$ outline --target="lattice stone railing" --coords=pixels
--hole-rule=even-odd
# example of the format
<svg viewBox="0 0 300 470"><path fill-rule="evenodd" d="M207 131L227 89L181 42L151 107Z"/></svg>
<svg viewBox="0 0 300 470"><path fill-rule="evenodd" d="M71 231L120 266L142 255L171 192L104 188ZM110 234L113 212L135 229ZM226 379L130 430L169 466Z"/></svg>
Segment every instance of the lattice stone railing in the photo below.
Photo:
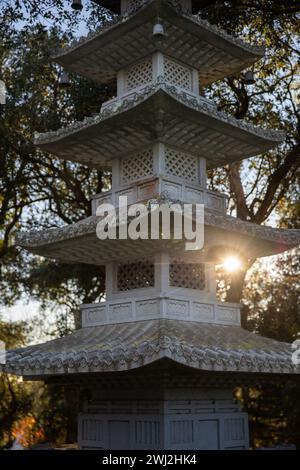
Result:
<svg viewBox="0 0 300 470"><path fill-rule="evenodd" d="M169 270L170 282L170 286L175 287L187 288L190 289L205 290L206 284L205 270L205 266L203 263L199 264L193 263L186 263L181 260L171 259Z"/></svg>
<svg viewBox="0 0 300 470"><path fill-rule="evenodd" d="M158 297L154 295L140 295L134 298L129 294L125 298L107 301L106 303L90 304L81 306L82 316L82 326L86 327L109 324L158 319L164 318L188 321L230 325L240 325L240 304L220 302L209 300L202 301L195 296L187 295L162 295Z"/></svg>
<svg viewBox="0 0 300 470"><path fill-rule="evenodd" d="M118 160L119 170L114 164L113 169L113 181L115 181L115 185L121 184L122 185L143 179L148 177L157 175L174 177L196 184L202 184L202 187L206 185L206 168L202 159L195 155L164 144L156 144L145 149L139 150L132 154ZM119 172L119 182L116 177L116 171Z"/></svg>
<svg viewBox="0 0 300 470"><path fill-rule="evenodd" d="M197 182L199 178L198 162L198 158L195 156L179 150L171 148L166 146L165 151L165 165L166 175L178 177L191 182Z"/></svg>
<svg viewBox="0 0 300 470"><path fill-rule="evenodd" d="M146 150L138 152L133 156L129 158L122 159L121 164L120 179L122 184L126 184L144 178L146 178L153 175L153 155L152 148Z"/></svg>
<svg viewBox="0 0 300 470"><path fill-rule="evenodd" d="M152 58L150 57L138 63L131 66L126 72L126 91L130 91L134 89L147 84L152 81L153 74L152 73Z"/></svg>
<svg viewBox="0 0 300 470"><path fill-rule="evenodd" d="M194 81L193 71L194 70L166 56L160 55L157 57L161 59L156 61L157 55L151 56L129 67L124 73L119 76L119 90L123 90L125 94L150 83L156 79L158 75L163 76L167 82L189 92L196 92Z"/></svg>
<svg viewBox="0 0 300 470"><path fill-rule="evenodd" d="M199 95L199 72L192 68L157 51L156 53L141 60L133 64L126 69L120 70L117 75L117 97L114 98L102 104L101 112L112 106L117 106L124 98L128 99L140 90L149 86L159 80L161 80L171 86L175 86L180 91L191 95L192 98ZM210 106L215 106L214 103L202 97Z"/></svg>
<svg viewBox="0 0 300 470"><path fill-rule="evenodd" d="M117 268L117 289L122 292L137 289L150 287L154 287L154 263L147 260L141 260L141 261L130 263L120 263Z"/></svg>
<svg viewBox="0 0 300 470"><path fill-rule="evenodd" d="M193 87L193 78L191 69L165 56L164 61L164 75L167 81L183 89L188 91L192 91Z"/></svg>

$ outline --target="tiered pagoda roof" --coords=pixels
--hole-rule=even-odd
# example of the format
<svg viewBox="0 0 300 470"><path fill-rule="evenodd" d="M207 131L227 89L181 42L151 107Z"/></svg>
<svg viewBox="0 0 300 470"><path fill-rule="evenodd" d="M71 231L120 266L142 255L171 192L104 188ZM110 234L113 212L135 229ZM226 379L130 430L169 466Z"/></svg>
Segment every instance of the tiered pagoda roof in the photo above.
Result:
<svg viewBox="0 0 300 470"><path fill-rule="evenodd" d="M222 30L195 15L183 11L176 1L168 0L147 0L141 2L127 14L110 21L96 33L71 45L55 54L54 59L66 69L96 81L106 83L115 77L117 72L136 62L158 50L189 66L199 70L200 83L204 86L229 75L235 75L253 63L264 55L264 48L249 45L237 38L232 37ZM166 33L164 40L158 45L152 38L153 20L159 16L163 22ZM107 6L114 2L100 2Z"/></svg>
<svg viewBox="0 0 300 470"><path fill-rule="evenodd" d="M134 93L119 100L114 100L104 108L99 114L56 131L37 135L35 143L42 149L65 159L74 161L94 167L111 166L112 159L122 156L153 143L155 139L165 142L176 147L182 147L195 154L205 154L209 168L220 166L256 155L278 145L284 138L284 133L277 131L265 130L239 120L217 109L214 103L200 96L198 97L165 82L164 78L159 78L156 82L141 88Z"/></svg>
<svg viewBox="0 0 300 470"><path fill-rule="evenodd" d="M26 233L18 235L18 244L29 251L42 256L55 258L61 261L103 265L108 262L121 259L134 259L142 256L152 256L159 251L164 251L172 253L184 252L185 240L108 240L100 241L96 234L96 227L100 217L92 216L74 224L53 229ZM300 231L279 229L265 226L261 226L226 215L219 215L206 208L204 223L205 221L204 247L199 253L192 251L193 260L199 257L212 261L212 253L221 248L224 253L240 253L249 258L254 258L276 254L297 246L300 242ZM189 253L185 253L186 258Z"/></svg>
<svg viewBox="0 0 300 470"><path fill-rule="evenodd" d="M34 378L67 374L125 371L142 367L162 359L169 359L177 363L203 371L272 374L291 374L300 373L300 366L293 365L291 358L292 352L291 345L256 335L236 326L201 324L201 328L198 323L167 320L156 320L81 329L65 337L14 351L8 352L6 370L11 373Z"/></svg>
<svg viewBox="0 0 300 470"><path fill-rule="evenodd" d="M260 129L235 119L218 110L214 104L200 96L193 82L195 73L199 69L200 85L204 86L226 76L238 73L263 55L263 49L249 46L180 8L175 0L144 0L121 17L117 17L94 35L58 53L54 59L68 70L106 84L124 69L157 52L172 59L182 69L186 66L190 68L193 84L188 91L159 75L155 77L152 68L150 82L140 83L129 92L118 92L118 97L104 104L99 114L60 130L37 136L36 145L62 158L97 167L110 166L114 160L132 156L131 152L156 144L183 150L183 161L190 153L198 158L196 166L200 168L200 159L206 160L210 169L259 154L277 145L285 137L282 133ZM118 324L104 324L84 327L64 338L38 345L8 352L5 371L33 378L52 376L130 370L165 359L203 371L267 374L289 374L300 373L299 366L293 365L290 345L264 338L248 332L236 325L196 323L190 317L185 321L164 318L133 321L128 316L125 322ZM275 229L243 221L205 207L205 244L202 252L184 252L185 240L99 240L96 235L96 226L99 219L94 215L74 224L45 231L20 234L18 238L19 245L39 255L65 261L99 265L137 258L151 257L155 254L183 254L187 259L190 255L195 262L217 264L216 255L220 250L224 253L241 253L249 259L279 253L298 245L300 241L300 231ZM159 17L165 31L164 41L153 40L153 21ZM116 13L120 13L120 1L99 0L98 3ZM193 189L206 191L205 174ZM160 168L155 177L162 179L166 176ZM193 8L196 12L201 2L193 1ZM183 180L180 173L171 182Z"/></svg>

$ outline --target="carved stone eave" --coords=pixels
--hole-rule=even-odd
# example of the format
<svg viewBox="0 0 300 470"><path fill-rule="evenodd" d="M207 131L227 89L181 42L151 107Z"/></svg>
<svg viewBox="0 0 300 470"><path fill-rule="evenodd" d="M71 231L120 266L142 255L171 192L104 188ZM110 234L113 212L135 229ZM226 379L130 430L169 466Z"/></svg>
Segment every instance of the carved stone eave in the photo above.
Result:
<svg viewBox="0 0 300 470"><path fill-rule="evenodd" d="M121 0L93 0L97 3L104 8L110 11L115 14L119 15L121 12ZM193 13L197 13L201 8L203 8L201 0L192 0L192 11Z"/></svg>
<svg viewBox="0 0 300 470"><path fill-rule="evenodd" d="M287 230L258 225L228 216L217 214L205 209L205 218L204 248L199 251L185 251L185 240L98 240L96 233L96 227L99 220L95 215L71 225L42 231L34 231L27 233L20 233L17 238L17 244L36 254L66 262L77 262L98 265L122 259L135 259L140 257L151 256L160 251L180 255L184 252L187 259L190 255L194 261L198 259L216 262L212 254L216 253L224 255L239 252L242 257L251 258L273 255L290 249L300 244L300 230Z"/></svg>
<svg viewBox="0 0 300 470"><path fill-rule="evenodd" d="M264 48L249 45L202 19L183 11L173 0L143 0L139 8L121 17L116 17L102 26L100 30L62 50L56 53L53 58L66 69L93 80L106 83L115 77L118 71L158 50L198 70L201 84L207 85L226 76L236 74L253 63L264 55ZM164 40L158 46L152 39L153 22L158 14L162 19L166 33Z"/></svg>
<svg viewBox="0 0 300 470"><path fill-rule="evenodd" d="M36 135L35 144L43 150L57 155L62 158L95 167L109 166L114 158L123 157L142 148L153 144L154 140L159 140L167 144L197 155L204 155L207 160L208 168L221 166L259 154L276 146L284 139L285 134L281 132L262 129L237 119L217 109L215 105L206 99L187 92L166 82L161 76L156 81L149 85L143 87L122 99L106 104L104 109L97 115L75 123L59 130Z"/></svg>
<svg viewBox="0 0 300 470"><path fill-rule="evenodd" d="M143 322L134 322L126 324L100 326L78 330L68 336L38 345L7 352L7 364L1 368L10 373L36 378L46 376L82 374L90 373L126 371L143 367L165 358L182 365L205 371L222 372L235 372L269 374L300 374L300 367L292 363L292 348L290 344L280 342L253 334L237 326L202 324L172 320L152 320Z"/></svg>

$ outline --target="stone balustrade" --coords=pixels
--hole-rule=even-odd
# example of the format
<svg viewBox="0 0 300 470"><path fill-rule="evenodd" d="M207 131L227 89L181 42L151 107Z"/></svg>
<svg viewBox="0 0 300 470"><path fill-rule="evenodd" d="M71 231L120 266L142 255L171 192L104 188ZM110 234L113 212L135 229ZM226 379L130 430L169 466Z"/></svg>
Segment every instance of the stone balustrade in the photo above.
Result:
<svg viewBox="0 0 300 470"><path fill-rule="evenodd" d="M119 197L123 196L127 196L128 204L147 201L163 195L167 196L170 200L179 201L185 203L194 203L203 204L208 208L222 214L226 213L227 200L226 196L217 192L204 189L198 184L187 183L175 178L149 178L133 184L124 185L116 190L112 190L107 192L96 195L92 200L92 213L96 214L97 207L102 204L111 204L118 208L119 204Z"/></svg>
<svg viewBox="0 0 300 470"><path fill-rule="evenodd" d="M189 295L184 296L182 295L175 296L161 295L157 297L153 296L141 295L141 296L121 298L95 304L85 304L81 306L82 316L82 327L88 327L109 324L132 322L165 318L203 323L210 323L228 325L240 325L240 304L212 301L208 300L203 302Z"/></svg>

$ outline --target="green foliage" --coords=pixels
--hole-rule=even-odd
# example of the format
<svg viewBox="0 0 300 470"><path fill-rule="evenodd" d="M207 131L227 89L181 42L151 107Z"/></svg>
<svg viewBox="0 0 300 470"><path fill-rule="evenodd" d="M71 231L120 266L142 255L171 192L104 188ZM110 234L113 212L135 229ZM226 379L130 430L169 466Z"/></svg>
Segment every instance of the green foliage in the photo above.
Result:
<svg viewBox="0 0 300 470"><path fill-rule="evenodd" d="M299 249L282 255L271 265L272 273L268 272L268 266L259 263L255 266L244 289L244 302L247 306L249 313L246 326L249 330L264 336L290 343L299 338L300 332L300 264ZM300 445L300 379L288 378L284 380L278 378L273 384L265 385L254 388L244 388L243 393L244 402L250 417L250 423L254 447L267 446L285 442ZM297 225L300 212L294 210L294 219L289 220Z"/></svg>
<svg viewBox="0 0 300 470"><path fill-rule="evenodd" d="M64 319L68 313L78 326L78 305L101 297L104 290L104 277L102 268L74 265L61 265L38 259L14 247L14 238L20 229L27 230L38 227L51 227L60 223L70 223L90 215L90 197L109 185L109 173L94 171L78 165L54 159L34 148L32 144L34 133L58 128L74 120L82 120L85 116L98 111L101 105L113 92L113 88L96 85L75 76L71 77L71 88L66 92L58 87L61 70L50 59L51 52L71 40L76 30L77 17L63 1L58 1L53 9L53 2L23 1L1 3L1 22L0 74L7 87L6 105L0 109L0 288L2 304L11 305L22 296L38 297L43 307L54 306L57 311L55 333L61 335L66 333L72 324ZM12 430L25 417L31 416L44 431L46 439L54 443L60 435L65 438L65 415L62 391L59 387L48 388L39 383L24 383L16 377L0 374L0 447L10 446L13 440ZM27 325L0 322L0 339L5 342L8 349L21 346L26 343L29 331ZM39 322L38 328L46 334L49 327L45 318ZM94 24L102 21L103 16L101 12L94 19Z"/></svg>
<svg viewBox="0 0 300 470"><path fill-rule="evenodd" d="M0 273L1 304L11 304L29 291L31 296L38 295L44 306L49 301L66 306L62 314L74 316L76 322L78 306L84 301L95 300L103 295L104 285L103 270L99 268L73 267L45 262L19 250L14 245L14 238L20 229L47 228L63 223L69 224L90 215L90 200L93 195L108 187L110 183L110 174L104 171L92 170L83 166L61 161L41 152L32 145L34 133L58 128L76 120L81 120L86 116L99 111L102 102L114 93L114 86L100 86L76 76L71 77L71 87L67 92L59 88L60 68L51 61L51 52L72 39L76 17L62 1L48 12L46 2L24 2L22 9L18 2L13 6L9 1L5 14L11 21L2 31L3 46L0 52L1 78L5 81L8 93L6 105L1 109L0 122L1 139L0 146ZM94 21L101 22L104 15L94 12ZM21 30L17 27L21 17L25 25ZM49 290L42 289L47 285Z"/></svg>
<svg viewBox="0 0 300 470"><path fill-rule="evenodd" d="M9 376L0 372L0 448L11 443L12 437L10 433L12 426L17 419L27 414L31 408L31 397L30 390L24 386L16 377ZM4 342L6 349L11 349L22 345L26 342L27 329L25 323L14 324L10 324L0 321L0 341Z"/></svg>

